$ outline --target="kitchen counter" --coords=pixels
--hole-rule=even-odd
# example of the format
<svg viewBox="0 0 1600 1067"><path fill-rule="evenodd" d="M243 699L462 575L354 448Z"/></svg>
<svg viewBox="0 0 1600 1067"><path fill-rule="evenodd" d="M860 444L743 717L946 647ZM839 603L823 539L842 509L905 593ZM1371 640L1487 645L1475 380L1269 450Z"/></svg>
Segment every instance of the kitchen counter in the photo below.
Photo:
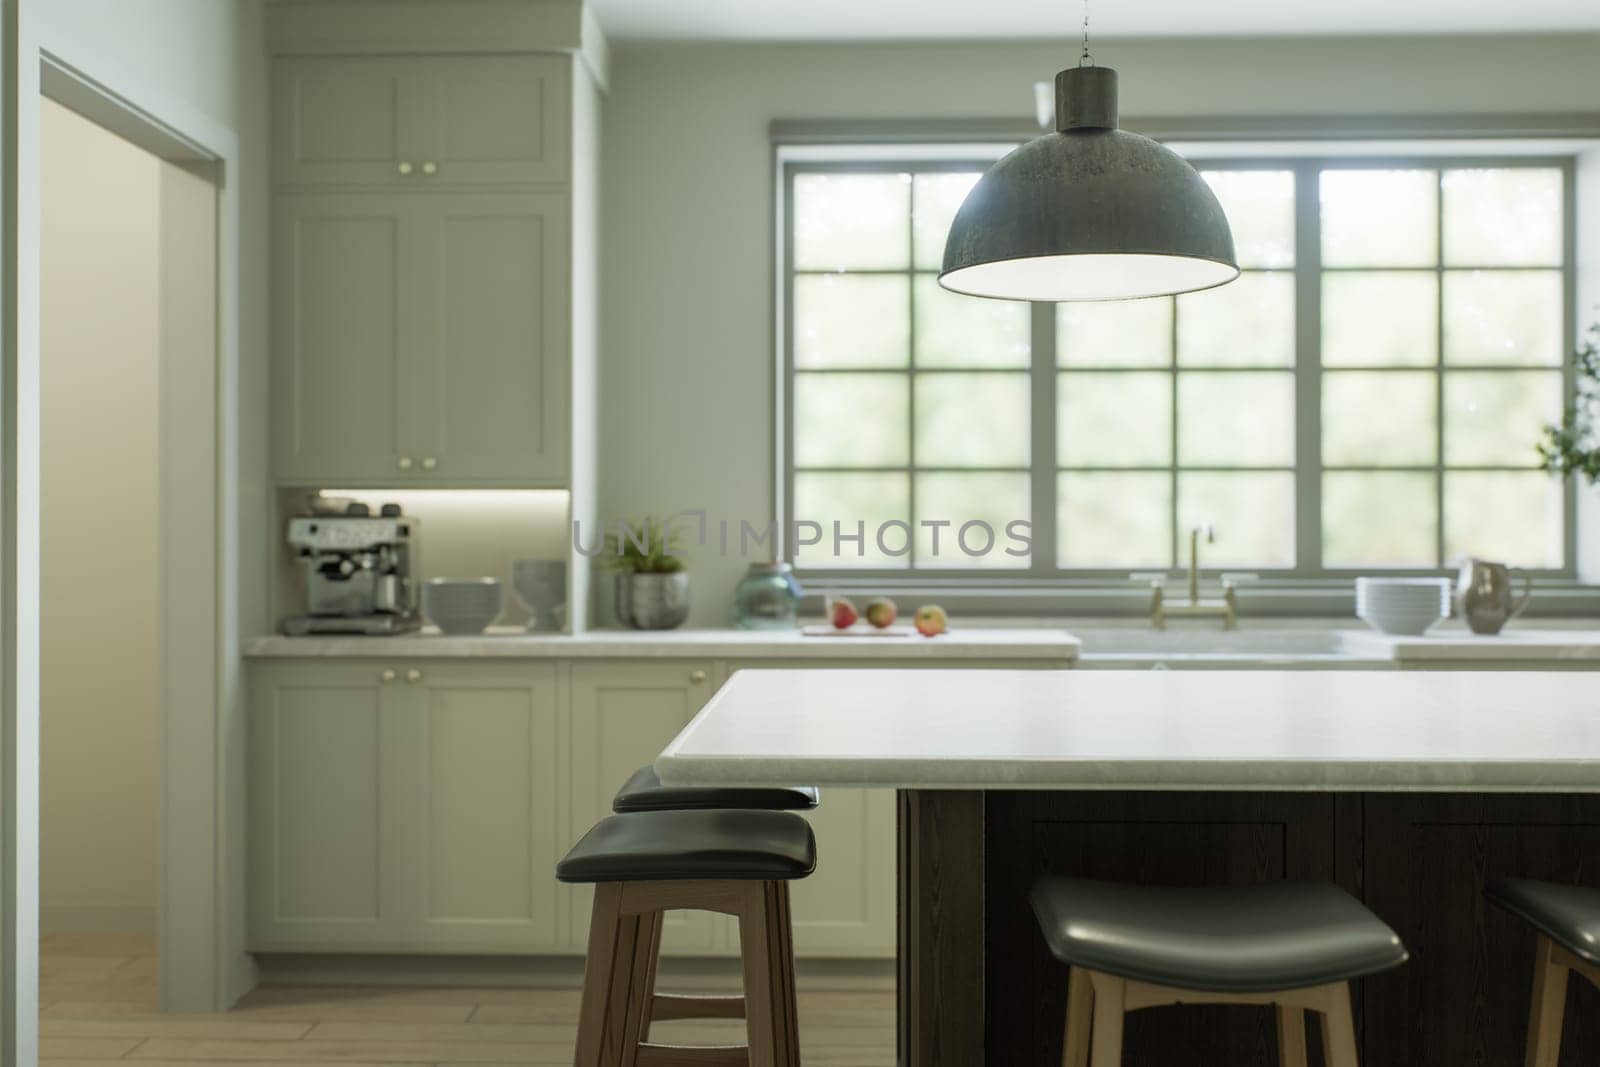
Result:
<svg viewBox="0 0 1600 1067"><path fill-rule="evenodd" d="M1600 822L1600 691L1588 671L1121 671L861 670L747 670L734 675L655 761L667 783L745 785L796 782L895 789L898 803L899 1026L906 1067L989 1067L1060 1062L1067 969L1050 956L1029 909L1029 890L1043 874L1177 885L1288 879L1337 883L1358 897L1393 927L1414 955L1412 964L1359 983L1361 1062L1431 1067L1518 1061L1531 934L1483 906L1484 879L1512 875L1574 884L1589 879ZM1142 1062L1275 1064L1272 1012L1207 1016L1204 1028L1168 1025L1139 1031ZM1569 1033L1571 1062L1600 1062L1592 1032ZM1505 1011L1461 1012L1466 1003L1502 1005Z"/></svg>
<svg viewBox="0 0 1600 1067"><path fill-rule="evenodd" d="M948 660L1075 660L1081 643L1065 631L1044 629L960 629L929 639L913 632L886 636L806 636L797 631L754 631L727 629L687 629L664 631L598 630L576 635L531 634L519 629L495 628L480 636L446 636L430 632L390 637L334 636L262 637L246 645L246 658L497 658L520 659L555 658L754 658L846 660L874 658Z"/></svg>
<svg viewBox="0 0 1600 1067"><path fill-rule="evenodd" d="M663 752L655 765L666 783L757 784L786 781L900 789L1094 789L1600 791L1600 689L1588 674L1567 672L1229 671L1080 672L867 670L745 671L732 678Z"/></svg>
<svg viewBox="0 0 1600 1067"><path fill-rule="evenodd" d="M1368 630L1343 632L1341 636L1342 645L1349 653L1387 658L1399 663L1449 662L1460 663L1491 661L1497 663L1551 661L1579 661L1600 663L1600 630L1557 630L1510 629L1493 636L1477 635L1465 630L1437 630L1425 636L1409 637L1385 635Z"/></svg>

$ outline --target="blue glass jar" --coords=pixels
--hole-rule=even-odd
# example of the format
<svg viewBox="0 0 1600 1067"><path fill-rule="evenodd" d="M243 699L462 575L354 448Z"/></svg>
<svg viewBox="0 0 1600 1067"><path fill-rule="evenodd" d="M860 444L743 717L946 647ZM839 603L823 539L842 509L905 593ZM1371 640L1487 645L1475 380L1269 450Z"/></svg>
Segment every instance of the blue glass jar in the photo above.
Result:
<svg viewBox="0 0 1600 1067"><path fill-rule="evenodd" d="M740 629L793 629L798 623L799 607L803 592L788 563L777 561L751 563L735 590L733 621Z"/></svg>

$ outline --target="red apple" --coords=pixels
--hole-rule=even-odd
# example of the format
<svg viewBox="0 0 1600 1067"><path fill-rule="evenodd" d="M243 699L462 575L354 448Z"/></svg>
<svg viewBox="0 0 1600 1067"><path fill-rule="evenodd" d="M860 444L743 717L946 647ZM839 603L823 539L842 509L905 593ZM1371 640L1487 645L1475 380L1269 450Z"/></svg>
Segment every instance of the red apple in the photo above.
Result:
<svg viewBox="0 0 1600 1067"><path fill-rule="evenodd" d="M948 620L946 613L942 607L930 604L919 607L916 612L914 618L916 629L924 636L932 637L946 632Z"/></svg>
<svg viewBox="0 0 1600 1067"><path fill-rule="evenodd" d="M897 607L891 599L879 597L872 600L867 606L865 612L865 617L872 626L879 629L884 629L892 625L897 617Z"/></svg>
<svg viewBox="0 0 1600 1067"><path fill-rule="evenodd" d="M859 615L853 603L848 598L841 597L833 599L831 607L831 622L834 627L841 630L848 629L858 621Z"/></svg>

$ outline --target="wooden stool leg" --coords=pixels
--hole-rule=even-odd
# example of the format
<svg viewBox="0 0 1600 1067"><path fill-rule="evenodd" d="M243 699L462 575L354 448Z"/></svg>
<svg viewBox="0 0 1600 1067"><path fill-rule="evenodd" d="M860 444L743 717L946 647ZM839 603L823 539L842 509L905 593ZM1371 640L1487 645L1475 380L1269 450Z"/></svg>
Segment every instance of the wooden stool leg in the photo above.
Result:
<svg viewBox="0 0 1600 1067"><path fill-rule="evenodd" d="M575 1067L620 1067L627 1028L627 1003L639 925L638 917L623 917L621 913L622 883L602 883L595 887L575 1055Z"/></svg>
<svg viewBox="0 0 1600 1067"><path fill-rule="evenodd" d="M1063 1041L1063 1067L1089 1067L1090 1033L1094 1000L1093 984L1089 974L1080 967L1071 967L1069 974L1069 982L1066 1017Z"/></svg>
<svg viewBox="0 0 1600 1067"><path fill-rule="evenodd" d="M748 1067L800 1067L788 884L784 882L752 882L748 886L739 918L746 1014L749 1037Z"/></svg>
<svg viewBox="0 0 1600 1067"><path fill-rule="evenodd" d="M632 962L624 1007L624 1025L621 1067L636 1067L640 1043L648 1041L651 1016L654 979L664 912L652 911L633 917L637 924Z"/></svg>
<svg viewBox="0 0 1600 1067"><path fill-rule="evenodd" d="M1326 1009L1322 1014L1321 1025L1324 1067L1358 1067L1358 1058L1348 984L1328 988Z"/></svg>
<svg viewBox="0 0 1600 1067"><path fill-rule="evenodd" d="M1307 1067L1308 1057L1305 1013L1303 1009L1288 1007L1280 1004L1275 1006L1276 1014L1280 1067Z"/></svg>
<svg viewBox="0 0 1600 1067"><path fill-rule="evenodd" d="M1540 935L1536 948L1524 1067L1554 1067L1558 1064L1564 1017L1569 970L1565 963L1557 961L1554 944L1548 937Z"/></svg>
<svg viewBox="0 0 1600 1067"><path fill-rule="evenodd" d="M1122 1058L1126 982L1122 979L1094 971L1092 975L1093 991L1093 1019L1090 1062L1093 1067L1120 1067Z"/></svg>

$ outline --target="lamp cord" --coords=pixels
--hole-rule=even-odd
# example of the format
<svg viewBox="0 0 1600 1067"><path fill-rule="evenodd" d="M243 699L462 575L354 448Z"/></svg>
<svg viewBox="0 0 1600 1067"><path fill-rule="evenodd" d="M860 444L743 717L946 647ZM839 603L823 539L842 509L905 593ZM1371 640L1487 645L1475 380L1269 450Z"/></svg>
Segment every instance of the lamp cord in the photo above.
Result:
<svg viewBox="0 0 1600 1067"><path fill-rule="evenodd" d="M1083 0L1082 43L1082 52L1080 58L1079 67L1094 66L1094 62L1090 53L1089 38L1090 10L1090 0Z"/></svg>

